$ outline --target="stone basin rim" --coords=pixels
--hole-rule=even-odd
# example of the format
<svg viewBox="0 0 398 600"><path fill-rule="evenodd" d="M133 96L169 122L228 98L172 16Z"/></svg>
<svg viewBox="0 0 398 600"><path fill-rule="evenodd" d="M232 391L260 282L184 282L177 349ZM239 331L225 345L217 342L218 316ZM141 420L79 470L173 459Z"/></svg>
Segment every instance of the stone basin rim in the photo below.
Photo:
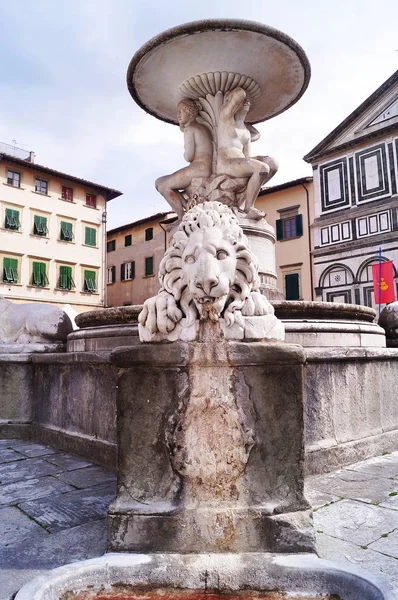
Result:
<svg viewBox="0 0 398 600"><path fill-rule="evenodd" d="M117 583L151 588L162 587L185 589L203 589L203 574L206 570L209 577L208 587L228 592L249 589L267 592L275 590L276 581L281 581L279 591L293 593L342 594L342 600L391 600L398 598L392 586L377 576L355 568L320 559L315 554L304 554L282 555L256 553L236 554L148 554L110 553L100 557L69 564L40 575L21 588L14 600L54 600L67 591L84 591L90 585L111 585Z"/></svg>
<svg viewBox="0 0 398 600"><path fill-rule="evenodd" d="M294 39L277 29L256 21L237 19L206 19L185 23L164 31L152 38L137 50L129 64L127 72L127 86L130 94L136 103L147 113L163 121L174 125L178 124L177 118L160 115L155 109L150 107L141 99L134 82L134 74L143 58L156 48L176 38L192 34L216 31L245 31L262 34L271 37L285 45L295 52L303 70L304 78L301 89L286 106L267 117L252 120L248 114L247 122L254 124L263 122L280 114L295 104L302 96L306 90L310 81L311 71L310 63L304 50Z"/></svg>

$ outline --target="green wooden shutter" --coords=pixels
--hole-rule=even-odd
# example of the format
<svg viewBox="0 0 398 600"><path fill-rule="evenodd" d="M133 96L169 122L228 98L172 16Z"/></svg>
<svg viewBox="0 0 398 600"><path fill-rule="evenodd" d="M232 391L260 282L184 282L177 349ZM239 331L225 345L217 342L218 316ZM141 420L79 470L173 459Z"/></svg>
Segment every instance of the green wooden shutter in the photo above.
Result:
<svg viewBox="0 0 398 600"><path fill-rule="evenodd" d="M303 234L303 221L302 216L303 215L299 214L295 217L296 232L296 236L302 236Z"/></svg>
<svg viewBox="0 0 398 600"><path fill-rule="evenodd" d="M125 265L123 262L121 265L121 281L124 281L125 279Z"/></svg>
<svg viewBox="0 0 398 600"><path fill-rule="evenodd" d="M66 222L61 221L60 226L61 228L60 239L64 241L72 241L73 239L73 228L72 223Z"/></svg>
<svg viewBox="0 0 398 600"><path fill-rule="evenodd" d="M38 262L33 262L32 269L32 285L41 287L45 287L49 283L46 272L46 263Z"/></svg>
<svg viewBox="0 0 398 600"><path fill-rule="evenodd" d="M286 300L299 300L300 296L299 295L299 274L297 273L285 275Z"/></svg>
<svg viewBox="0 0 398 600"><path fill-rule="evenodd" d="M72 268L69 266L60 266L59 273L59 288L64 289L68 289L68 290L75 286L72 277Z"/></svg>
<svg viewBox="0 0 398 600"><path fill-rule="evenodd" d="M47 218L42 216L36 215L34 215L34 234L37 235L43 236L47 235L48 231L47 224Z"/></svg>
<svg viewBox="0 0 398 600"><path fill-rule="evenodd" d="M116 282L116 266L112 266L111 269L111 282L114 283Z"/></svg>
<svg viewBox="0 0 398 600"><path fill-rule="evenodd" d="M276 221L276 234L277 240L282 240L283 238L283 221L284 220L280 219Z"/></svg>
<svg viewBox="0 0 398 600"><path fill-rule="evenodd" d="M132 261L131 264L131 279L134 279L135 277L135 261Z"/></svg>
<svg viewBox="0 0 398 600"><path fill-rule="evenodd" d="M145 259L145 275L148 276L152 275L153 273L153 257L148 257L146 258Z"/></svg>
<svg viewBox="0 0 398 600"><path fill-rule="evenodd" d="M96 272L94 271L88 270L84 270L84 291L87 292L95 292L96 290Z"/></svg>
<svg viewBox="0 0 398 600"><path fill-rule="evenodd" d="M18 283L18 259L11 258L7 257L3 257L3 282L8 283Z"/></svg>
<svg viewBox="0 0 398 600"><path fill-rule="evenodd" d="M16 230L20 229L19 211L11 209L6 208L5 211L5 228Z"/></svg>
<svg viewBox="0 0 398 600"><path fill-rule="evenodd" d="M96 246L96 229L88 227L85 227L85 244L88 245L92 246Z"/></svg>

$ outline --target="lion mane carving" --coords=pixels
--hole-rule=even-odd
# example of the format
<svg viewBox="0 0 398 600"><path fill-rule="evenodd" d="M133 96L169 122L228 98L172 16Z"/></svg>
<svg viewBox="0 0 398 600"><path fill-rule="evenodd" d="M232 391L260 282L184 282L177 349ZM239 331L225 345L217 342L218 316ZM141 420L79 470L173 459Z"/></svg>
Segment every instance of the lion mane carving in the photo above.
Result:
<svg viewBox="0 0 398 600"><path fill-rule="evenodd" d="M273 339L283 339L283 325L275 318L273 307L259 291L260 284L257 261L240 226L237 218L228 206L215 201L196 205L186 213L173 236L172 244L161 261L159 269L159 279L161 287L157 295L147 300L139 317L140 337L142 341L155 341L183 339L190 340L196 338L198 321L209 320L216 323L220 318L226 338L244 339L245 317L268 317L266 328L275 329ZM230 334L235 324L235 334Z"/></svg>

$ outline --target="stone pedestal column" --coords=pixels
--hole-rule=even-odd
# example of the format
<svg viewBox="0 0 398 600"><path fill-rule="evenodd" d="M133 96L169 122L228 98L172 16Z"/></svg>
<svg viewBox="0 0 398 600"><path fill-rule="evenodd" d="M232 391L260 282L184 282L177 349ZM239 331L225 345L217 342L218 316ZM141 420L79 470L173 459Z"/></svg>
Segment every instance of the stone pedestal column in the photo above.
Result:
<svg viewBox="0 0 398 600"><path fill-rule="evenodd" d="M304 352L300 346L264 343L242 343L208 339L201 342L146 345L116 349L111 356L112 362L123 368L118 383L118 481L117 496L109 510L109 550L144 552L306 552L314 550L311 512L303 494L304 427L303 420L303 376Z"/></svg>

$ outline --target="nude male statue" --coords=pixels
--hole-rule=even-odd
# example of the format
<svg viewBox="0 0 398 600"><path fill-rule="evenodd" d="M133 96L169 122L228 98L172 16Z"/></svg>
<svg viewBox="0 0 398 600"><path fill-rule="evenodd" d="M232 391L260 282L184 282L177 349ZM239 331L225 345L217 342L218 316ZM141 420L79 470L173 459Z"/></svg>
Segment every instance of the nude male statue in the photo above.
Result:
<svg viewBox="0 0 398 600"><path fill-rule="evenodd" d="M219 118L217 141L218 148L217 161L217 174L224 174L238 178L247 177L249 178L245 194L245 202L243 210L248 218L258 219L264 216L263 212L253 207L261 186L277 172L278 164L276 160L267 156L250 157L250 143L259 137L258 131L244 122L250 108L250 103L244 90L238 87L226 94Z"/></svg>
<svg viewBox="0 0 398 600"><path fill-rule="evenodd" d="M186 99L179 102L178 107L178 119L181 131L184 133L184 159L191 164L171 174L158 178L155 183L156 188L164 197L181 220L187 207L187 201L184 197L181 191L189 187L193 178L206 178L210 176L212 171L212 157L213 151L211 137L207 128L203 125L195 121L199 111L195 103L191 100Z"/></svg>

